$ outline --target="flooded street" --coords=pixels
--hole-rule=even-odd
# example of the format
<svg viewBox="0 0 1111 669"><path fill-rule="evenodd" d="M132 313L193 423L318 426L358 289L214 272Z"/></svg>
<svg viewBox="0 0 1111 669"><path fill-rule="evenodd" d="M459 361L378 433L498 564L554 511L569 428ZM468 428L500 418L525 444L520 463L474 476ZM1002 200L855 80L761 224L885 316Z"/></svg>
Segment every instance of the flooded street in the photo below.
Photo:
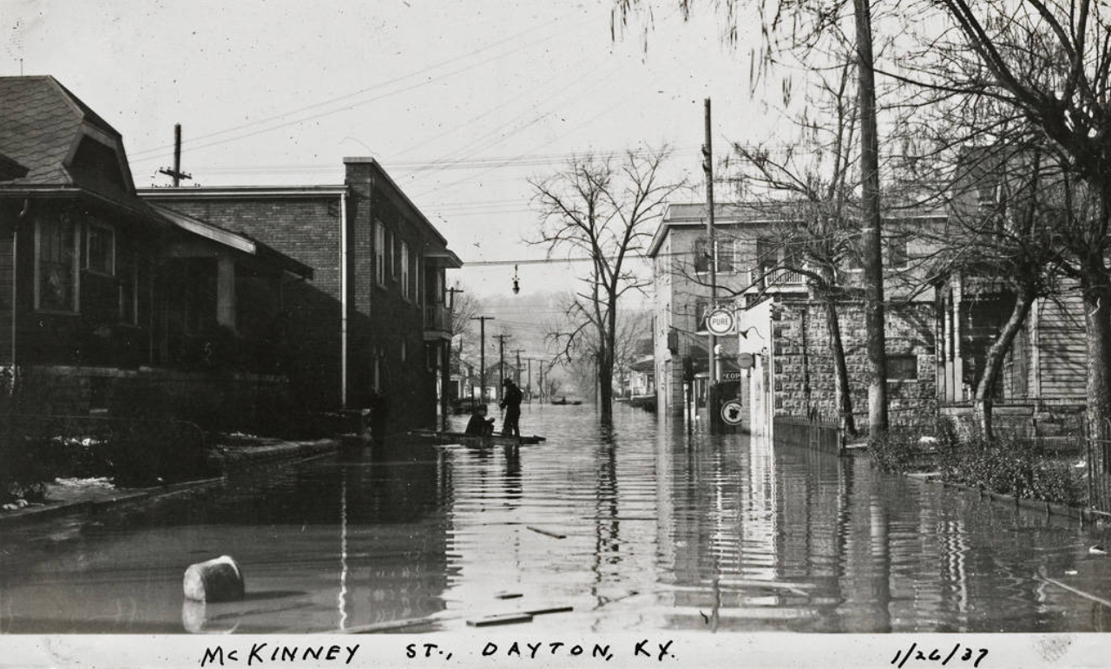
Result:
<svg viewBox="0 0 1111 669"><path fill-rule="evenodd" d="M404 631L457 630L486 615L567 606L574 610L537 616L533 624L549 632L600 633L651 629L830 632L1101 632L1111 627L1107 608L1037 578L1041 573L1107 599L1111 580L1111 558L1088 553L1103 535L1073 519L1054 517L877 471L865 457L842 459L801 449L781 448L742 435L692 436L639 410L617 406L613 431L599 430L592 406L523 406L522 433L547 435L547 443L515 449L402 444L269 469L138 506L3 528L0 558L0 631L14 633L326 632L422 618ZM183 603L181 577L189 564L224 554L234 556L246 576L246 601L212 605Z"/></svg>

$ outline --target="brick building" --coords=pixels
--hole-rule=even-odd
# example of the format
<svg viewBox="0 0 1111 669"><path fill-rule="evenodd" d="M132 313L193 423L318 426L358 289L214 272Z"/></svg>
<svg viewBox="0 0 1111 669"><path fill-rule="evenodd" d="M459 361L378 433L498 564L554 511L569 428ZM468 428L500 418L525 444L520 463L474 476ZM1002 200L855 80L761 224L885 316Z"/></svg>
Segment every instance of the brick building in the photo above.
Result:
<svg viewBox="0 0 1111 669"><path fill-rule="evenodd" d="M445 270L462 266L447 242L376 161L369 158L347 158L345 184L330 186L156 188L139 191L146 201L189 216L195 216L263 241L314 270L314 279L287 287L287 326L293 347L291 378L295 394L315 412L376 406L389 417L389 431L433 423L440 389L449 385L447 358L450 341L450 315L445 304Z"/></svg>

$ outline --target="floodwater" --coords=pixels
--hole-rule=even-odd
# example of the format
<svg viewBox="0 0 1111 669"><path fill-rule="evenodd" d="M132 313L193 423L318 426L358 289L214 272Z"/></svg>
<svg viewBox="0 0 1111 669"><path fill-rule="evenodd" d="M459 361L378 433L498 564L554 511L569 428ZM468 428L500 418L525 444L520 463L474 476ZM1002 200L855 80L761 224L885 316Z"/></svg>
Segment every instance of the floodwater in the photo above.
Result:
<svg viewBox="0 0 1111 669"><path fill-rule="evenodd" d="M1088 552L1102 537L1100 529L877 471L865 457L840 458L738 435L704 437L635 409L617 406L613 430L599 429L592 406L524 406L523 431L548 435L547 443L515 449L403 444L238 475L216 485L138 505L0 529L0 631L14 633L324 632L419 621L404 632L466 629L467 622L506 612L571 606L572 610L535 617L545 632L600 633L649 629L732 631L869 632L1031 632L1102 631L1111 627L1108 608L1039 578L1044 576L1111 600L1111 557ZM246 577L248 598L240 602L207 605L182 601L182 575L188 565L223 554L234 556Z"/></svg>

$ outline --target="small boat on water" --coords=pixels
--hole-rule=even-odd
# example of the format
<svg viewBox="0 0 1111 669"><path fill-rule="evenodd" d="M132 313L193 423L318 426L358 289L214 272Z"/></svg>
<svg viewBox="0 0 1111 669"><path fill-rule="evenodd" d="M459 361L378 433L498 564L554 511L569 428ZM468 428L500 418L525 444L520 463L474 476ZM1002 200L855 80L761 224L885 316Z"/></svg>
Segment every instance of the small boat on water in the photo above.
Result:
<svg viewBox="0 0 1111 669"><path fill-rule="evenodd" d="M460 432L446 432L430 430L411 430L409 435L431 440L438 444L461 444L470 446L485 447L497 445L533 445L546 441L545 437L534 435L524 435L517 437L497 435L485 436L470 435Z"/></svg>
<svg viewBox="0 0 1111 669"><path fill-rule="evenodd" d="M583 403L579 400L569 400L565 397L561 399L554 399L549 402L553 405L580 405Z"/></svg>

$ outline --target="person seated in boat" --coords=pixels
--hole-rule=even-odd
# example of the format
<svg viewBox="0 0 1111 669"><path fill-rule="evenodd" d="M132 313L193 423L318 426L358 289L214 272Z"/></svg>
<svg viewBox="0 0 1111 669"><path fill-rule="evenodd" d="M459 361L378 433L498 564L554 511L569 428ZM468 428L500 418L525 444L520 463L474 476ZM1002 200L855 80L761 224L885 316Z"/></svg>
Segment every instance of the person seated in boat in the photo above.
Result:
<svg viewBox="0 0 1111 669"><path fill-rule="evenodd" d="M480 404L474 408L466 428L465 434L471 436L491 436L494 432L494 418L487 418L487 408L485 404Z"/></svg>

